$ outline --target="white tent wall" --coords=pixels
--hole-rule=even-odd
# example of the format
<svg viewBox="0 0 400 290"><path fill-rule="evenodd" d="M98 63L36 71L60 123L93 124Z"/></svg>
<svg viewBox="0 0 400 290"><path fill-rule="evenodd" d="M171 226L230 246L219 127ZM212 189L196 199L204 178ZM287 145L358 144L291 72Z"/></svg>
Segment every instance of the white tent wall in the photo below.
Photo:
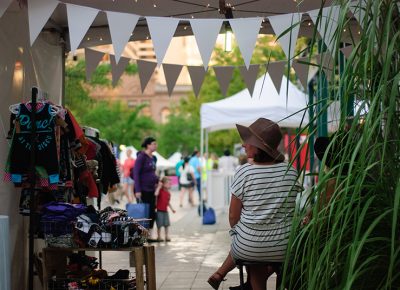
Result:
<svg viewBox="0 0 400 290"><path fill-rule="evenodd" d="M9 9L0 20L0 98L1 102L0 111L1 126L0 151L0 168L4 170L11 141L5 138L9 127L9 105L31 100L31 86L37 86L48 93L50 101L59 104L62 96L61 92L63 79L63 50L59 43L59 36L51 33L42 33L31 48L29 42L29 33L26 8L17 10ZM10 234L9 238L11 269L11 290L27 289L28 245L28 237L29 219L18 214L20 189L15 189L12 183L5 182L0 178L0 215L9 216L10 226Z"/></svg>

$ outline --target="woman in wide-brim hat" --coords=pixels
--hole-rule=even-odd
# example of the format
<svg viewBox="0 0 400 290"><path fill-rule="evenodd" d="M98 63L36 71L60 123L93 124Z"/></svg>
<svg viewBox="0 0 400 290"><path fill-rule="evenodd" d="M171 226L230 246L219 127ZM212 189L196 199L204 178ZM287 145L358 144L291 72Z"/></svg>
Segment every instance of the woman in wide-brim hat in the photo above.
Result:
<svg viewBox="0 0 400 290"><path fill-rule="evenodd" d="M283 137L279 126L273 121L263 118L259 118L249 126L236 125L248 158L253 160L252 163L247 163L239 167L235 173L231 189L232 194L229 212L230 232L232 239L231 250L221 267L209 278L208 282L214 289L218 289L226 274L235 267L235 261L239 260L259 262L283 262L285 257L292 219L294 212L297 193L302 189L297 183L298 172L286 163L284 155L277 149ZM248 270L252 289L265 289L266 280L274 272L273 267L266 266L250 266Z"/></svg>

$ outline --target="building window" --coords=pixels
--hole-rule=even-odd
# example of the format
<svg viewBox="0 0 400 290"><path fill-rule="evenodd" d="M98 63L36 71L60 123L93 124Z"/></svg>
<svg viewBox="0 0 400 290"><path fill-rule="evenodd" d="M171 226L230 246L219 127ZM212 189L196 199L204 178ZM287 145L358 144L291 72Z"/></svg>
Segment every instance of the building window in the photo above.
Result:
<svg viewBox="0 0 400 290"><path fill-rule="evenodd" d="M137 102L133 100L129 100L127 103L127 104L129 108L133 108L136 107L137 103Z"/></svg>

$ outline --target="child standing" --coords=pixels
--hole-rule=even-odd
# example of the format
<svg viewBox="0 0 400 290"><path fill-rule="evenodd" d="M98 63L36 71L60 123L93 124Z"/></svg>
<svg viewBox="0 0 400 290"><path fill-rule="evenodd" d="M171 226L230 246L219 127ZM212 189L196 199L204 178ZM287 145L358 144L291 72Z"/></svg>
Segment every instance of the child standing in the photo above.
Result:
<svg viewBox="0 0 400 290"><path fill-rule="evenodd" d="M161 239L161 228L164 227L165 235L165 241L169 242L170 240L168 232L168 228L170 225L168 210L168 206L174 214L176 211L171 207L170 201L171 195L169 191L171 187L171 180L167 177L163 177L159 183L155 192L155 196L157 197L157 207L156 205L157 211L156 221L157 227L157 241L161 242L164 239Z"/></svg>

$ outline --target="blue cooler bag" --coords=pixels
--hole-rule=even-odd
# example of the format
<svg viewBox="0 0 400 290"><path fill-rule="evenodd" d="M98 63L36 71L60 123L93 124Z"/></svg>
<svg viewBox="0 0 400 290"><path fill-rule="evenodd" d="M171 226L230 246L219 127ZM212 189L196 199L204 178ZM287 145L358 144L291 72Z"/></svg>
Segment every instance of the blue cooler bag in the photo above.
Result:
<svg viewBox="0 0 400 290"><path fill-rule="evenodd" d="M215 212L213 208L209 207L208 209L204 211L203 218L203 224L206 225L211 225L216 223L216 217Z"/></svg>

